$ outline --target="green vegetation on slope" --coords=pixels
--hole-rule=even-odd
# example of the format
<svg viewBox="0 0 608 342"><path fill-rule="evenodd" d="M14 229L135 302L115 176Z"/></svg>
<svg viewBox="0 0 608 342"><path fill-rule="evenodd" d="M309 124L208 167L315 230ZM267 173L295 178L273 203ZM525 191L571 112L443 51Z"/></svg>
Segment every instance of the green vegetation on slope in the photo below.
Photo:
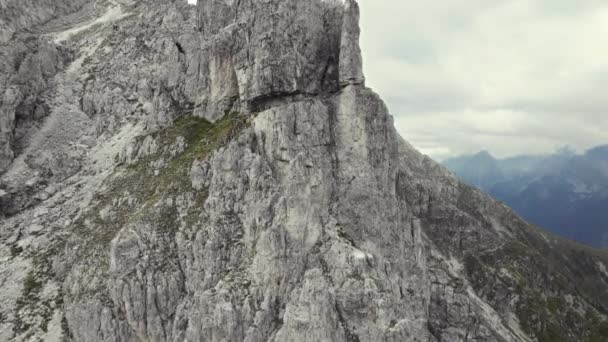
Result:
<svg viewBox="0 0 608 342"><path fill-rule="evenodd" d="M90 210L75 223L75 229L86 245L83 251L90 256L107 249L116 235L125 225L150 215L152 211L164 211L158 215L164 222L163 226L166 228L177 225L174 211L155 207L158 201L171 199L180 194L193 193L196 208L201 208L207 196L205 190L195 192L192 188L189 172L194 161L206 159L214 151L230 140L237 132L245 126L245 119L237 113L228 113L220 120L213 124L203 119L189 115L178 118L173 126L148 135L137 138L136 146L141 144L146 138L153 138L159 148L156 153L144 157L129 165L120 165L114 175L107 180L105 186L96 196ZM170 147L179 146L178 141L183 141L183 149L177 149L177 153L169 151Z"/></svg>
<svg viewBox="0 0 608 342"><path fill-rule="evenodd" d="M541 342L567 342L571 341L590 342L608 341L608 322L600 316L601 311L587 303L578 301L573 294L581 295L577 285L568 281L562 267L558 267L540 251L518 241L510 241L497 250L477 256L469 255L465 258L465 269L472 286L478 294L490 303L493 307L502 308L509 306L516 313L523 331Z"/></svg>

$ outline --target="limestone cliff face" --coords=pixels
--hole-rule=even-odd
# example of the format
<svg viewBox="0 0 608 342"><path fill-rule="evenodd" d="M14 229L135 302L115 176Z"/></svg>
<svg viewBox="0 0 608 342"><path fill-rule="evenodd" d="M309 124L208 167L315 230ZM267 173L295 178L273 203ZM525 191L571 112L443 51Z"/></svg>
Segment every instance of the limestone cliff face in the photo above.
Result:
<svg viewBox="0 0 608 342"><path fill-rule="evenodd" d="M48 109L40 128L29 132L22 151L8 159L0 184L0 287L0 340L99 341L603 341L607 335L608 279L606 253L559 240L526 224L503 205L469 187L401 139L382 100L365 86L359 45L358 6L354 0L280 0L250 1L201 0L196 7L180 1L110 2L106 11L93 12L85 6L67 17L79 19L98 12L96 21L65 20L44 24L65 29L46 36L15 37L11 42L44 44L52 52L31 59L51 62L39 65L56 65L42 91L47 95ZM10 118L13 111L5 110L0 119Z"/></svg>
<svg viewBox="0 0 608 342"><path fill-rule="evenodd" d="M69 51L43 40L36 39L37 32L64 27L73 24L73 20L84 19L95 15L94 5L86 0L47 0L43 1L1 0L0 7L0 172L5 172L11 163L29 144L29 139L40 126L44 118L49 115L51 91L54 76L65 66L70 57ZM70 17L71 13L75 12L80 9L77 15Z"/></svg>
<svg viewBox="0 0 608 342"><path fill-rule="evenodd" d="M5 43L11 40L15 34L19 34L23 31L35 31L42 24L44 24L51 20L70 14L81 8L88 1L84 0L0 0L0 43Z"/></svg>

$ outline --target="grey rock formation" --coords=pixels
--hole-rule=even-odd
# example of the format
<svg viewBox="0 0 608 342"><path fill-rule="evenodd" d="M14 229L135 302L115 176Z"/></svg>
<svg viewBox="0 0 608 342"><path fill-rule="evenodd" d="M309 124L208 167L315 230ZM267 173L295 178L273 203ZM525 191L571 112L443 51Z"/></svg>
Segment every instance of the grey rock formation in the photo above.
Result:
<svg viewBox="0 0 608 342"><path fill-rule="evenodd" d="M0 209L5 217L0 226L0 340L101 341L548 341L557 336L566 342L606 338L606 309L608 305L606 254L553 238L525 223L504 206L468 186L400 138L385 105L375 93L365 88L358 42L358 8L355 1L321 0L207 1L191 6L181 1L110 2L93 22L72 20L72 27L34 39L64 52L67 59L43 90L49 98L47 115L39 129L28 132L28 144L8 166L0 179ZM69 17L84 18L86 7Z"/></svg>
<svg viewBox="0 0 608 342"><path fill-rule="evenodd" d="M345 3L340 50L340 57L339 68L340 82L341 86L345 86L351 84L363 85L365 80L363 73L361 49L359 44L360 32L359 23L360 15L358 3L354 0L346 0Z"/></svg>
<svg viewBox="0 0 608 342"><path fill-rule="evenodd" d="M337 91L339 86L339 65L342 23L355 22L347 17L354 11L345 12L342 0L320 1L269 1L265 2L245 1L218 1L201 1L198 6L198 29L202 32L200 47L202 51L196 61L197 71L202 71L201 95L198 101L205 105L199 107L199 113L213 121L226 110L226 100L238 100L244 102L243 110L256 112L273 105L271 101L280 97L304 95L311 96Z"/></svg>
<svg viewBox="0 0 608 342"><path fill-rule="evenodd" d="M19 34L23 31L35 31L40 25L45 23L52 19L67 15L74 12L82 7L88 1L82 0L0 0L0 44L8 42L12 39L15 34Z"/></svg>
<svg viewBox="0 0 608 342"><path fill-rule="evenodd" d="M32 135L32 131L38 128L42 119L48 116L49 105L48 101L52 80L56 73L64 67L69 55L59 47L37 39L36 32L51 20L68 14L82 8L83 17L91 14L90 6L85 6L86 0L69 1L65 0L29 1L1 0L0 5L0 172L4 172L16 155L20 154L28 143L27 139ZM59 26L62 20L57 20ZM19 36L15 40L12 36Z"/></svg>

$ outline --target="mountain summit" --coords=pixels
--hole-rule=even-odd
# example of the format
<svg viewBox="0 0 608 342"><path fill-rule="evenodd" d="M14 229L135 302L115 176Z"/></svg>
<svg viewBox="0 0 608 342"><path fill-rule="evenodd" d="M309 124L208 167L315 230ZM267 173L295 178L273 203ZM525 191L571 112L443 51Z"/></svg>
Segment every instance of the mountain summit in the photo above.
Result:
<svg viewBox="0 0 608 342"><path fill-rule="evenodd" d="M195 7L181 1L1 0L0 101L0 213L0 341L225 341L605 341L608 336L608 256L536 230L499 202L459 181L453 174L415 150L398 135L385 105L364 83L359 44L359 8L354 0L199 0Z"/></svg>

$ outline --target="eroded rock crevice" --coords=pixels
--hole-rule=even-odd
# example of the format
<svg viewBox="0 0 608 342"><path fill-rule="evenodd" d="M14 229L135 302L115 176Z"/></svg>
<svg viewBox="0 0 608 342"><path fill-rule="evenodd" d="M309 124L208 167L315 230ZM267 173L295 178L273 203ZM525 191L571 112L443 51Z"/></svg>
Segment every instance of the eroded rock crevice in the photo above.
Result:
<svg viewBox="0 0 608 342"><path fill-rule="evenodd" d="M9 76L0 69L0 87L15 81L21 69L28 71L19 86L1 88L0 134L11 134L11 154L17 141L28 141L20 156L1 159L6 171L0 181L0 207L5 218L0 225L0 340L135 341L533 341L559 332L566 342L601 337L605 326L605 295L593 303L592 292L605 285L605 277L594 275L606 259L600 254L554 244L499 203L469 187L400 138L383 100L365 86L359 43L359 9L355 0L199 1L196 6L175 2L116 0L92 12L87 2L82 13L69 6L49 17L73 14L44 25L62 29L31 41L10 37L19 47ZM21 130L24 138L15 139L17 116L32 117L38 127ZM561 250L566 250L565 267L538 276ZM581 266L591 275L583 288L568 286ZM552 282L540 291L530 290L539 282ZM98 19L82 20L89 13L98 13ZM43 10L48 3L27 4Z"/></svg>

